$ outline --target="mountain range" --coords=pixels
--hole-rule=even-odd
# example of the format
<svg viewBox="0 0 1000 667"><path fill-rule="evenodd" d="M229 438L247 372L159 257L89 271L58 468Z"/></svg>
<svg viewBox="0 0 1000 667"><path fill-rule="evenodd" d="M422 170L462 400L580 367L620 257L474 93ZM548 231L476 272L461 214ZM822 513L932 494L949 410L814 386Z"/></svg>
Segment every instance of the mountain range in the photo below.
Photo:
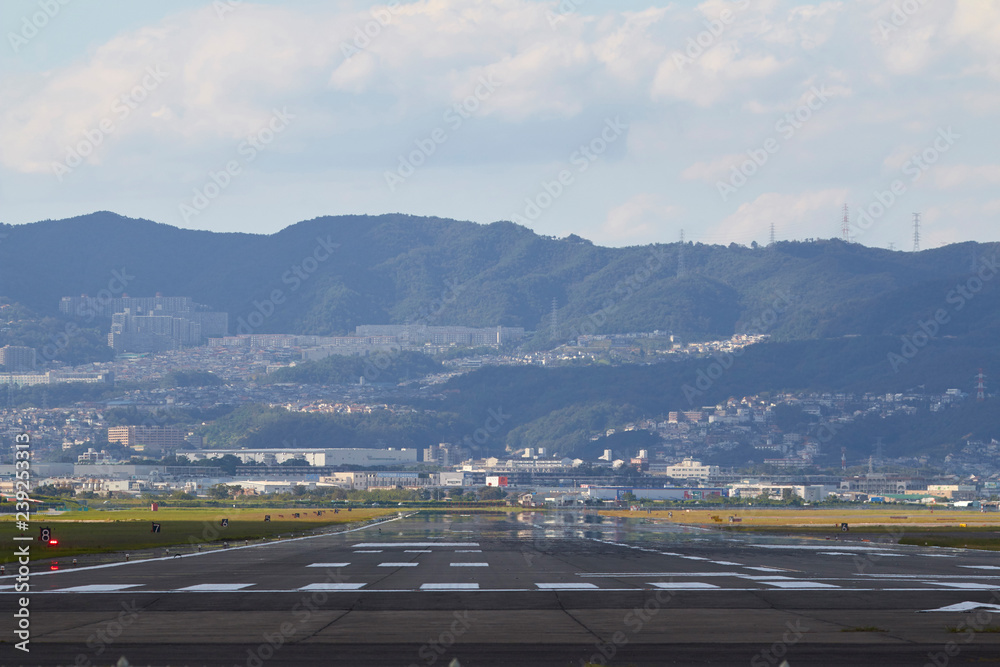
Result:
<svg viewBox="0 0 1000 667"><path fill-rule="evenodd" d="M359 324L419 322L436 325L519 326L536 333L528 345L547 348L578 334L668 330L687 340L725 337L737 332L770 333L775 340L914 334L938 312L937 336L994 336L1000 327L1000 292L994 266L1000 244L971 242L914 252L890 251L837 240L787 241L756 247L672 243L620 248L601 247L574 235L564 238L544 237L511 222L477 223L402 215L323 217L300 222L269 235L187 230L103 211L74 218L0 227L0 295L42 314L55 314L60 297L111 290L136 296L163 295L190 296L209 307L230 312L231 330L337 335L348 334Z"/></svg>

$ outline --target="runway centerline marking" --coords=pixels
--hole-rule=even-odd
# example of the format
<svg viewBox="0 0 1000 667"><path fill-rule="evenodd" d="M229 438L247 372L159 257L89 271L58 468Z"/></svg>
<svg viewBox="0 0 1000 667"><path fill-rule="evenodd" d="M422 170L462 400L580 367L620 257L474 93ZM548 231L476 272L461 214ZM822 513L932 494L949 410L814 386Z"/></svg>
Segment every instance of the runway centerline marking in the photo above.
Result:
<svg viewBox="0 0 1000 667"><path fill-rule="evenodd" d="M379 567L415 567L420 564L416 562L385 562L379 564Z"/></svg>
<svg viewBox="0 0 1000 667"><path fill-rule="evenodd" d="M53 592L68 593L88 593L111 592L121 591L127 589L143 586L145 584L90 584L54 590Z"/></svg>
<svg viewBox="0 0 1000 667"><path fill-rule="evenodd" d="M355 550L353 553L359 554L364 553L382 553L382 550L378 549L376 550Z"/></svg>
<svg viewBox="0 0 1000 667"><path fill-rule="evenodd" d="M795 580L785 581L768 580L759 583L784 589L840 589L840 587L830 584L821 583L810 581Z"/></svg>
<svg viewBox="0 0 1000 667"><path fill-rule="evenodd" d="M920 583L922 583L947 587L947 588L969 590L996 590L1000 589L1000 585L994 584L967 582L949 582L925 580Z"/></svg>
<svg viewBox="0 0 1000 667"><path fill-rule="evenodd" d="M459 549L454 552L455 553L481 553L484 551L481 549Z"/></svg>
<svg viewBox="0 0 1000 667"><path fill-rule="evenodd" d="M450 564L453 567L489 567L489 563L483 562L469 562L465 563L461 562L454 562Z"/></svg>
<svg viewBox="0 0 1000 667"><path fill-rule="evenodd" d="M599 589L596 585L588 583L536 583L535 585L541 590L590 590Z"/></svg>
<svg viewBox="0 0 1000 667"><path fill-rule="evenodd" d="M433 553L433 550L429 549L407 549L409 550L404 550L404 553Z"/></svg>
<svg viewBox="0 0 1000 667"><path fill-rule="evenodd" d="M649 584L657 588L671 590L689 590L712 589L719 589L719 586L702 582L652 582Z"/></svg>
<svg viewBox="0 0 1000 667"><path fill-rule="evenodd" d="M937 612L966 612L978 609L987 609L991 611L1000 612L1000 604L986 603L967 601L935 609L922 610L918 610L918 613Z"/></svg>
<svg viewBox="0 0 1000 667"><path fill-rule="evenodd" d="M426 583L421 585L420 590L425 591L431 591L462 590L479 590L479 583Z"/></svg>
<svg viewBox="0 0 1000 667"><path fill-rule="evenodd" d="M178 589L177 590L181 592L223 592L240 590L255 585L251 583L206 583L204 584L198 584Z"/></svg>
<svg viewBox="0 0 1000 667"><path fill-rule="evenodd" d="M339 562L335 563L313 563L306 566L307 567L341 568L349 566L351 564L348 562Z"/></svg>
<svg viewBox="0 0 1000 667"><path fill-rule="evenodd" d="M351 545L355 548L416 548L439 547L476 547L481 546L475 542L364 542Z"/></svg>
<svg viewBox="0 0 1000 667"><path fill-rule="evenodd" d="M351 591L363 588L367 584L363 583L314 583L299 588L298 590L305 591L313 591L317 590L322 591Z"/></svg>

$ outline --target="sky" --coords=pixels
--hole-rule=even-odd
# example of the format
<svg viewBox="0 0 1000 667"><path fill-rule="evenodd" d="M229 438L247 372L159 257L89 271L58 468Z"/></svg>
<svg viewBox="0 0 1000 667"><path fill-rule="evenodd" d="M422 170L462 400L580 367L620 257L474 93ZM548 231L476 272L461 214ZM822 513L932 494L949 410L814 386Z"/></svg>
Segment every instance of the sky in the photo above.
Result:
<svg viewBox="0 0 1000 667"><path fill-rule="evenodd" d="M400 2L188 0L6 0L0 7L5 44L0 45L0 222L18 224L107 210L185 228L270 234L301 220L327 215L401 213L486 222L512 220L547 236L579 235L601 245L624 246L679 240L721 244L841 237L846 203L852 242L912 251L914 213L920 213L920 248L968 240L995 241L1000 213L1000 130L1000 4L992 0L707 0L703 2L615 0L405 0Z"/></svg>

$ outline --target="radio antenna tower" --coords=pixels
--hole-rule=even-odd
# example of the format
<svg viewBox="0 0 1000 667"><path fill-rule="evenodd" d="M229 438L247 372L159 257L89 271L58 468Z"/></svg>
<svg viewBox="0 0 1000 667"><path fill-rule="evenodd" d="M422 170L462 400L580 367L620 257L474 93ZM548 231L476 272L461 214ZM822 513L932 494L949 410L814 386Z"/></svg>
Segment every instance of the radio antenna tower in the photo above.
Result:
<svg viewBox="0 0 1000 667"><path fill-rule="evenodd" d="M773 221L770 225L769 245L774 245L776 241L775 232L775 227Z"/></svg>
<svg viewBox="0 0 1000 667"><path fill-rule="evenodd" d="M914 219L913 249L913 252L919 252L920 242L919 225L920 213L913 213Z"/></svg>
<svg viewBox="0 0 1000 667"><path fill-rule="evenodd" d="M977 388L977 401L981 402L985 400L985 376L981 367L976 377L977 381L976 390Z"/></svg>
<svg viewBox="0 0 1000 667"><path fill-rule="evenodd" d="M848 205L846 202L843 206L842 234L842 238L845 243L850 243L850 231L849 210Z"/></svg>

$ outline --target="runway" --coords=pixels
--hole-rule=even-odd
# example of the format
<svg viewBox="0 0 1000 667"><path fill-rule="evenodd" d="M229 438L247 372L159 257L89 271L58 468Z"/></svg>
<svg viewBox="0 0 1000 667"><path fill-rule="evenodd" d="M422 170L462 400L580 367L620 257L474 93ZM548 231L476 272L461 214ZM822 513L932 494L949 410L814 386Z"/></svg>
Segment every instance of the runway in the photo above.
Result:
<svg viewBox="0 0 1000 667"><path fill-rule="evenodd" d="M690 664L809 665L960 665L1000 656L1000 559L991 552L913 547L855 540L800 540L757 537L663 524L649 524L568 512L464 516L418 515L355 531L147 561L32 573L30 659L4 645L2 664L112 664L124 655L133 665L283 665L366 664L412 666L447 665L455 657L464 665ZM9 577L0 579L0 595L13 596Z"/></svg>

